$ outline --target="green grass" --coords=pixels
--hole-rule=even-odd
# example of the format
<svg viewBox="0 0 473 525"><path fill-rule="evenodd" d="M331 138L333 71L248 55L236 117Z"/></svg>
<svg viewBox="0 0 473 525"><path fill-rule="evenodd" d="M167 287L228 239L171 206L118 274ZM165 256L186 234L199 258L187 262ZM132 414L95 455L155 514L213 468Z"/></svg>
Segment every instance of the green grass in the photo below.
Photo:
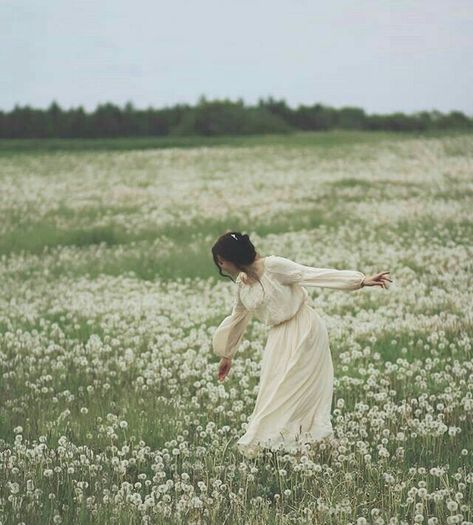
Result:
<svg viewBox="0 0 473 525"><path fill-rule="evenodd" d="M139 279L152 280L159 276L162 280L173 280L177 278L219 278L211 256L211 244L204 240L209 235L214 239L227 229L246 231L248 226L241 218L228 216L224 219L202 219L189 225L177 223L168 227L144 231L137 235L129 234L112 226L87 229L60 230L47 223L32 224L28 229L19 228L0 238L0 254L7 255L20 252L39 254L65 246L86 247L102 243L106 245L99 259L92 253L86 253L76 262L56 260L48 269L51 280L66 275L87 275L93 278L103 273L116 276L132 271ZM388 225L371 225L369 230L376 232L388 243L390 238L403 237L408 242L412 235L421 228L424 236L440 245L453 239L457 244L468 246L473 242L473 225L468 221L441 221L433 220L401 221ZM314 207L312 211L282 214L275 220L252 223L252 228L261 237L288 232L315 231L322 225L334 230L341 225L349 223L360 228L359 220L350 216L349 209L343 210ZM172 248L163 252L155 247L147 247L147 243L159 240L172 239ZM419 274L430 271L413 260L405 258L401 262ZM115 256L113 247L119 245L129 246L119 257ZM33 270L28 267L23 277L28 277ZM442 276L432 275L433 285Z"/></svg>
<svg viewBox="0 0 473 525"><path fill-rule="evenodd" d="M17 253L23 251L29 253L42 253L45 247L72 246L88 246L103 243L111 246L119 244L126 244L143 241L151 241L165 236L173 240L176 245L186 245L200 237L210 234L215 238L228 228L229 223L236 230L245 230L248 226L245 219L229 215L223 219L199 219L190 224L177 223L143 231L137 234L126 232L112 225L99 227L63 229L58 228L50 221L45 220L30 224L19 226L0 238L0 254ZM315 206L310 210L302 212L281 214L275 219L253 223L252 227L261 236L305 229L313 229L323 224L335 226L348 219L348 216ZM183 259L182 264L187 264Z"/></svg>
<svg viewBox="0 0 473 525"><path fill-rule="evenodd" d="M75 151L116 151L139 150L169 148L188 148L218 146L245 147L268 145L281 145L285 147L337 147L365 143L374 143L384 140L402 140L421 137L432 138L465 135L469 133L462 131L398 132L378 131L368 131L333 130L321 132L297 132L286 134L274 134L238 136L232 135L217 137L183 136L110 138L90 139L0 139L0 154L52 152ZM453 155L458 154L458 146L450 151Z"/></svg>

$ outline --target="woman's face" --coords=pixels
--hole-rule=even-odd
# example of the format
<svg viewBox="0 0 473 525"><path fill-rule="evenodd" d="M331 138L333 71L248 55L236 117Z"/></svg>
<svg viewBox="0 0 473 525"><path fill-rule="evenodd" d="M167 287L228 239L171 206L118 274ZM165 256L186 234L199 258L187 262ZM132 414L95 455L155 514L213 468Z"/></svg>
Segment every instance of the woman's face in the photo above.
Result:
<svg viewBox="0 0 473 525"><path fill-rule="evenodd" d="M231 274L231 275L238 274L240 271L234 264L229 261L227 261L221 257L222 256L217 255L217 261L221 269L224 273Z"/></svg>

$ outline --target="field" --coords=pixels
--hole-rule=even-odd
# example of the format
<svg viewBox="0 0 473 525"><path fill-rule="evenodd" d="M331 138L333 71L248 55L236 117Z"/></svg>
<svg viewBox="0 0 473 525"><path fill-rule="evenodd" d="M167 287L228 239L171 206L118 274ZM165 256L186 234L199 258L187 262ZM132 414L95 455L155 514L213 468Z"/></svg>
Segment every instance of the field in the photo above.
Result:
<svg viewBox="0 0 473 525"><path fill-rule="evenodd" d="M137 141L2 141L0 154L0 524L276 524L380 525L473 523L473 317L472 269L473 253L473 134L415 135L335 132L212 140ZM210 347L212 333L231 308L235 284L219 276L209 251L217 236L230 229L248 233L261 255L278 254L312 266L360 270L367 274L389 270L394 281L388 291L377 287L350 292L308 287L314 306L327 322L335 371L333 424L340 446L334 450L318 446L298 456L271 450L249 461L233 448L254 405L267 328L252 320L224 384L217 381L218 358Z"/></svg>

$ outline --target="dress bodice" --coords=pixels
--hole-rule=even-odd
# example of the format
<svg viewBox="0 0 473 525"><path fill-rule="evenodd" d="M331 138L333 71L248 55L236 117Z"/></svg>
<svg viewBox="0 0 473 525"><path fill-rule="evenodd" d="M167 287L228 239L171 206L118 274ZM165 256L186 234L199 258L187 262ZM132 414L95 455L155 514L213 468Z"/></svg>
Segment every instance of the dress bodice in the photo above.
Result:
<svg viewBox="0 0 473 525"><path fill-rule="evenodd" d="M270 255L265 258L264 271L260 278L261 282L254 282L250 284L243 283L239 276L235 279L238 286L237 294L239 299L245 308L259 320L268 326L272 326L288 320L295 315L303 303L308 297L308 291L297 282L286 284L278 278L278 274L273 272L273 268L272 263L275 256Z"/></svg>

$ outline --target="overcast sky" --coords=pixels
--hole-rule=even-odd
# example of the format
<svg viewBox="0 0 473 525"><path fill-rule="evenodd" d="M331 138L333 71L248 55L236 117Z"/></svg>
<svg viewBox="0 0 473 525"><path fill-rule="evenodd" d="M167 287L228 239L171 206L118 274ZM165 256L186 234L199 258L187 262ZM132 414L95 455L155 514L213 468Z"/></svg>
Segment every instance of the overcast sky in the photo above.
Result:
<svg viewBox="0 0 473 525"><path fill-rule="evenodd" d="M256 103L259 97L284 98L290 106L319 103L336 107L359 106L369 113L408 112L437 109L441 111L459 110L473 116L473 0L265 0L170 0L166 2L159 0L0 0L0 109L9 110L16 104L45 108L55 99L63 108L81 106L90 111L99 103L113 102L121 106L130 100L138 108L168 106L177 103L196 103L199 97L241 99L250 104Z"/></svg>

